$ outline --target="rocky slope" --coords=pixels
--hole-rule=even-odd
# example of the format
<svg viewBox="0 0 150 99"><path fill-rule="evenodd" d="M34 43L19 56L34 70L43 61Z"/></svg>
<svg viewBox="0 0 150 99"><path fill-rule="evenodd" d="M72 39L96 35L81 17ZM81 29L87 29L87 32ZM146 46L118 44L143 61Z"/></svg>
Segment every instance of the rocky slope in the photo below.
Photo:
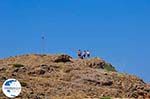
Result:
<svg viewBox="0 0 150 99"><path fill-rule="evenodd" d="M13 57L8 58L0 60L0 86L2 86L2 84L6 79L10 78L14 78L20 81L22 86L22 90L21 94L15 99L87 99L85 98L90 99L95 98L99 99L103 97L122 98L137 98L141 99L150 98L150 86L137 77L132 75L125 74L116 72L113 66L112 65L107 63L103 60L99 58L85 59L84 60L78 59L72 59L70 56L66 55L42 55L32 54L30 55L25 55ZM0 91L0 99L7 99L3 94L1 90Z"/></svg>

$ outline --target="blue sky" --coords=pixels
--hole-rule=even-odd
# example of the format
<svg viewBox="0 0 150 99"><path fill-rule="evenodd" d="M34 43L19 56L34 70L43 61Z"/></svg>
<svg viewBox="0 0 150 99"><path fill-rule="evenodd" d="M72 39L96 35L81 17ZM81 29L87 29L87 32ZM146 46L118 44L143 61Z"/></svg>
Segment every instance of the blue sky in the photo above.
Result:
<svg viewBox="0 0 150 99"><path fill-rule="evenodd" d="M93 57L98 56L113 64L119 71L136 75L143 79L147 82L150 82L150 44L149 45L150 39L150 1L148 0L52 0L0 0L0 43L1 47L0 52L0 57L2 58L21 54L30 53L41 53L42 49L41 40L42 31L46 37L45 44L45 53L67 53L74 57L76 56L74 51L80 49L89 49L92 53Z"/></svg>

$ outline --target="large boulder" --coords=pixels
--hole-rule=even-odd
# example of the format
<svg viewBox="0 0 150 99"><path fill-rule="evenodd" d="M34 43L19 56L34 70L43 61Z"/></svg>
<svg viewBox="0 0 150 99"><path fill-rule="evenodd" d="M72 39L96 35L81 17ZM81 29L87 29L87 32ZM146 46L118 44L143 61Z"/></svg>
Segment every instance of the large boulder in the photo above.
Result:
<svg viewBox="0 0 150 99"><path fill-rule="evenodd" d="M91 59L86 62L87 64L86 65L92 68L102 68L103 70L105 63L105 62L99 58L94 58L92 59Z"/></svg>
<svg viewBox="0 0 150 99"><path fill-rule="evenodd" d="M72 57L68 55L63 54L58 56L54 59L54 62L72 62L71 59L72 61Z"/></svg>

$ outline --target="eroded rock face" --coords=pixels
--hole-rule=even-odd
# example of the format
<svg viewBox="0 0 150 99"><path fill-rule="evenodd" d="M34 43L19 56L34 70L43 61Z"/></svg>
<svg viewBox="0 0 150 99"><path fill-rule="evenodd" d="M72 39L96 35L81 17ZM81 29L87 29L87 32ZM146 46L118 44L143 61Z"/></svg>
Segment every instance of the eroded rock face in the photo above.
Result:
<svg viewBox="0 0 150 99"><path fill-rule="evenodd" d="M91 67L92 68L99 68L100 70L100 68L103 69L104 69L105 62L102 60L98 58L94 58L87 61L87 66Z"/></svg>
<svg viewBox="0 0 150 99"><path fill-rule="evenodd" d="M150 97L150 85L147 84L140 79L135 76L125 74L116 72L108 71L105 70L107 63L104 61L98 58L88 59L83 60L79 59L72 59L70 56L66 55L38 55L35 54L31 55L25 55L21 56L13 57L6 59L0 60L0 87L4 81L9 78L15 78L19 80L21 82L23 89L19 97L17 98L28 99L46 99L44 98L51 99L83 99L88 97L93 98L97 98L105 96L113 97L118 98L136 98L145 99L145 98L149 99ZM1 99L6 98L2 93L0 89L0 91L0 95ZM19 64L19 66L14 66L14 64Z"/></svg>
<svg viewBox="0 0 150 99"><path fill-rule="evenodd" d="M57 56L54 60L54 62L71 62L72 57L68 55L63 55L65 54Z"/></svg>

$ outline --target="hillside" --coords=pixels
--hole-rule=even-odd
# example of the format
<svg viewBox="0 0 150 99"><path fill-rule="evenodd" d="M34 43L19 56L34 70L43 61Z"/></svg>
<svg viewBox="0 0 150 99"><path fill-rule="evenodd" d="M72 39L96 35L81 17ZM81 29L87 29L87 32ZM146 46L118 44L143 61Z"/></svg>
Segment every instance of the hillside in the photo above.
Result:
<svg viewBox="0 0 150 99"><path fill-rule="evenodd" d="M142 99L146 98L150 98L150 86L147 84L141 79L135 76L121 73L117 72L114 67L110 64L107 63L103 60L99 58L83 59L85 60L78 59L74 59L71 57L67 55L45 55L32 54L28 55L24 55L12 57L0 60L0 86L2 86L2 84L6 79L10 78L14 78L20 81L22 86L22 90L21 94L15 99L80 99L89 98L87 99L105 97L122 98L120 97L127 98L138 98ZM7 99L3 94L1 90L0 91L0 99Z"/></svg>

